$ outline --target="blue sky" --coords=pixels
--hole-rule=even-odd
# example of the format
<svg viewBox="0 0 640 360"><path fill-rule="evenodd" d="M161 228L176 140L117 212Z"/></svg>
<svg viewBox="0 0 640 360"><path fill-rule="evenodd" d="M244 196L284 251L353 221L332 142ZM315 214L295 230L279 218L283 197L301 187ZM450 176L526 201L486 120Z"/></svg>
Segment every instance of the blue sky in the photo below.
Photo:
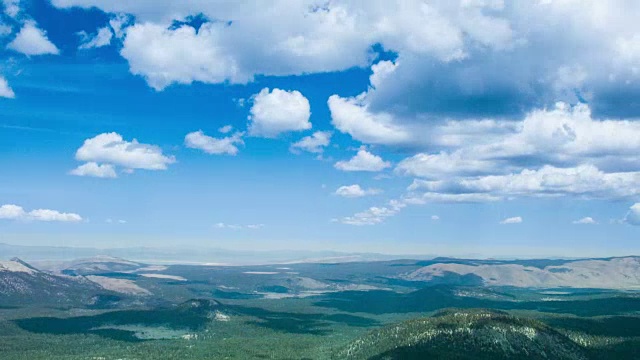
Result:
<svg viewBox="0 0 640 360"><path fill-rule="evenodd" d="M640 228L640 82L640 31L636 19L640 9L634 2L544 1L519 4L485 1L330 2L326 3L273 1L269 12L258 4L196 1L4 0L0 26L0 227L0 243L109 247L132 246L220 247L234 249L300 249L487 256L599 256L638 253Z"/></svg>

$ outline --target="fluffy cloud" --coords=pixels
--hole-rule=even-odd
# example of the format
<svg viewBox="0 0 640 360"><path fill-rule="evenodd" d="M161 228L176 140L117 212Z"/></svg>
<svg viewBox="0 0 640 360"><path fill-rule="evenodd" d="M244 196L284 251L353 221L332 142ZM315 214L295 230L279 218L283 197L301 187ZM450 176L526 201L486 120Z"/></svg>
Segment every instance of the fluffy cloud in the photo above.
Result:
<svg viewBox="0 0 640 360"><path fill-rule="evenodd" d="M116 178L117 176L114 166L110 164L98 164L94 162L88 162L70 171L70 175L81 176L86 176L102 178Z"/></svg>
<svg viewBox="0 0 640 360"><path fill-rule="evenodd" d="M339 131L351 135L354 139L371 144L382 144L389 145L406 143L411 141L411 135L407 130L395 124L392 115L385 113L380 113L374 114L368 111L368 106L366 103L366 94L361 95L353 98L343 98L334 94L329 98L328 103L332 119L332 123Z"/></svg>
<svg viewBox="0 0 640 360"><path fill-rule="evenodd" d="M573 221L572 223L575 224L597 224L597 222L591 217L585 217L578 220Z"/></svg>
<svg viewBox="0 0 640 360"><path fill-rule="evenodd" d="M55 210L45 209L37 209L27 212L20 206L9 204L0 206L0 219L13 220L38 221L49 222L79 222L83 220L80 215L73 213L63 213Z"/></svg>
<svg viewBox="0 0 640 360"><path fill-rule="evenodd" d="M29 56L51 54L55 55L59 54L59 50L47 37L45 32L37 27L36 23L32 21L27 21L23 26L15 38L7 46L6 48Z"/></svg>
<svg viewBox="0 0 640 360"><path fill-rule="evenodd" d="M354 157L349 160L345 161L339 161L334 164L335 168L344 171L363 171L376 172L381 171L391 166L391 163L385 161L380 157L376 155L372 154L365 149L360 149Z"/></svg>
<svg viewBox="0 0 640 360"><path fill-rule="evenodd" d="M364 189L357 184L353 184L355 185L342 186L338 188L335 192L335 194L344 197L353 198L379 194L382 192L380 189L371 188L367 189Z"/></svg>
<svg viewBox="0 0 640 360"><path fill-rule="evenodd" d="M242 139L243 133L241 132L237 132L230 136L222 138L216 138L205 135L201 130L199 131L190 133L185 136L185 146L195 149L199 149L209 154L220 154L235 155L239 152L237 145L243 145L244 143Z"/></svg>
<svg viewBox="0 0 640 360"><path fill-rule="evenodd" d="M437 215L433 215L429 218L433 221L439 221L440 219L441 218Z"/></svg>
<svg viewBox="0 0 640 360"><path fill-rule="evenodd" d="M372 113L391 113L413 119L422 117L428 121L437 118L473 118L518 116L542 105L548 105L557 100L573 102L581 98L589 99L598 114L637 114L638 106L623 99L639 95L640 36L637 21L640 5L634 0L589 1L531 1L515 4L499 1L400 1L358 2L338 0L320 4L316 1L272 1L268 12L257 2L181 1L137 1L133 4L121 1L95 0L52 0L53 5L64 8L79 6L86 8L97 7L113 14L128 13L135 16L137 23L128 28L122 54L129 62L132 73L144 76L151 86L160 89L170 84L197 81L208 83L245 82L257 75L294 75L335 71L372 65L371 47L376 44L398 55L395 63L381 62L371 80L374 90L368 95ZM206 23L197 31L185 18L199 14L214 21ZM181 26L172 26L174 20L181 20Z"/></svg>
<svg viewBox="0 0 640 360"><path fill-rule="evenodd" d="M345 1L336 1L320 5L313 1L277 1L270 4L271 10L266 12L259 3L233 2L229 3L190 1L176 3L171 1L139 2L135 4L116 3L102 0L52 0L54 5L60 7L80 6L88 8L95 6L112 13L131 13L140 22L129 28L122 55L131 63L132 72L145 76L152 87L161 87L173 83L186 83L197 81L211 83L245 81L256 75L292 75L343 70L357 66L366 66L372 57L370 51L372 45L381 44L387 49L400 53L416 54L428 61L449 62L467 58L467 46L487 49L505 47L513 41L508 21L499 18L502 8L494 6L470 5L468 1L461 1L451 5L447 3L425 3L421 1L383 2L362 4ZM206 24L197 31L185 34L191 26L170 27L171 20L181 20L193 14L203 14L205 18L218 20ZM166 60L171 54L180 55L183 62ZM127 40L131 33L135 33L136 41ZM158 82L156 77L162 77L160 67L166 77ZM147 61L139 62L140 57L145 57ZM158 54L155 58L145 53ZM487 14L488 9L497 16Z"/></svg>
<svg viewBox="0 0 640 360"><path fill-rule="evenodd" d="M523 221L522 217L518 216L517 217L513 217L507 218L501 221L500 224L518 224L523 222Z"/></svg>
<svg viewBox="0 0 640 360"><path fill-rule="evenodd" d="M11 87L9 85L7 81L4 77L0 76L0 97L8 98L12 99L15 98L15 94Z"/></svg>
<svg viewBox="0 0 640 360"><path fill-rule="evenodd" d="M640 226L640 203L635 203L635 204L631 206L624 220L627 224L633 225Z"/></svg>
<svg viewBox="0 0 640 360"><path fill-rule="evenodd" d="M23 218L26 214L26 213L22 207L15 205L9 204L4 205L0 206L0 219L18 219Z"/></svg>
<svg viewBox="0 0 640 360"><path fill-rule="evenodd" d="M121 55L128 60L131 72L144 77L150 86L157 90L161 90L173 83L190 84L195 81L210 83L221 83L227 81L234 83L244 83L250 79L247 75L241 73L236 61L217 46L222 30L226 26L221 23L206 23L197 31L193 27L185 25L175 29L169 29L165 26L151 23L141 23L127 28Z"/></svg>
<svg viewBox="0 0 640 360"><path fill-rule="evenodd" d="M107 46L111 44L111 40L113 36L112 32L109 27L104 27L99 29L95 35L91 36L84 32L79 33L82 39L82 43L79 45L79 49L86 49L97 48Z"/></svg>
<svg viewBox="0 0 640 360"><path fill-rule="evenodd" d="M135 138L131 142L127 141L119 134L114 132L110 133L104 133L85 140L83 144L76 152L75 158L80 161L88 162L71 172L75 175L82 173L85 175L95 176L95 174L109 175L114 166L118 166L124 168L126 172L137 169L152 170L166 170L169 165L175 162L174 156L165 156L159 146L139 143ZM90 163L97 163L91 166ZM101 176L104 177L114 177L112 176Z"/></svg>
<svg viewBox="0 0 640 360"><path fill-rule="evenodd" d="M312 153L320 154L324 152L324 148L329 145L332 134L330 131L318 131L309 136L304 137L297 142L293 143L290 148L291 152L297 153L301 151L306 151Z"/></svg>
<svg viewBox="0 0 640 360"><path fill-rule="evenodd" d="M19 4L20 6L20 0L3 0L4 9L4 13L8 16L12 18L16 18L18 14L19 14L21 10Z"/></svg>
<svg viewBox="0 0 640 360"><path fill-rule="evenodd" d="M309 120L311 114L309 100L298 91L288 91L277 89L271 91L266 87L257 94L253 96L253 105L250 110L249 135L273 138L284 132L307 130L311 128L312 126Z"/></svg>

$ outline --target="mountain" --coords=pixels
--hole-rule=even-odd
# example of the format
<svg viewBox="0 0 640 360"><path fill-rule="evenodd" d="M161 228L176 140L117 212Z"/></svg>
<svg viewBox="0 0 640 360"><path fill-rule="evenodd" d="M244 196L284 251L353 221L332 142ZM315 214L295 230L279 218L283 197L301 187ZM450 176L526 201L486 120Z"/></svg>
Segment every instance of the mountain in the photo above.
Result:
<svg viewBox="0 0 640 360"><path fill-rule="evenodd" d="M550 327L536 320L514 317L502 311L477 310L444 310L431 317L412 320L388 326L374 331L353 341L337 352L335 358L354 359L452 359L458 360L467 359L543 359L576 360L588 359L583 348L564 335Z"/></svg>
<svg viewBox="0 0 640 360"><path fill-rule="evenodd" d="M15 258L8 261L0 261L0 304L5 306L41 304L54 305L83 304L90 303L96 295L105 292L101 287L83 277L73 277L54 275L39 270L20 259Z"/></svg>
<svg viewBox="0 0 640 360"><path fill-rule="evenodd" d="M81 276L92 275L116 272L131 272L143 268L148 265L111 256L101 255L102 256L97 256L65 262L57 263L44 267L48 270L66 275Z"/></svg>
<svg viewBox="0 0 640 360"><path fill-rule="evenodd" d="M580 288L627 289L640 289L640 257L622 257L620 258L553 261L553 265L541 265L503 261L481 262L469 261L450 261L430 264L411 272L400 275L401 279L412 281L419 281L439 283L458 283L470 285L505 286L541 288L557 288L561 287Z"/></svg>
<svg viewBox="0 0 640 360"><path fill-rule="evenodd" d="M266 251L233 250L214 248L173 247L161 248L138 247L126 248L99 249L95 248L35 246L12 245L0 243L0 259L6 259L17 256L30 262L53 262L68 261L80 258L90 258L98 256L132 259L136 261L157 264L161 263L174 264L215 264L238 265L251 265L297 263L340 263L362 261L379 261L406 258L408 256L389 255L373 253L355 253L332 251L304 251L288 250ZM427 259L433 256L415 255L410 258L419 259Z"/></svg>

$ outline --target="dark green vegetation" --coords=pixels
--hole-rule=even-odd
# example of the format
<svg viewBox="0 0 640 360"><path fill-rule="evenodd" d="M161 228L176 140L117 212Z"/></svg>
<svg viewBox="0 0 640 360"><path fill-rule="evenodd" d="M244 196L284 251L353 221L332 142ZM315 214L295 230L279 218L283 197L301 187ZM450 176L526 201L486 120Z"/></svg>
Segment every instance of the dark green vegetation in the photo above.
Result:
<svg viewBox="0 0 640 360"><path fill-rule="evenodd" d="M333 264L296 264L234 267L177 265L153 268L147 265L102 258L98 263L86 261L72 263L75 272L116 281L116 288L106 290L82 275L60 276L32 269L27 272L0 272L6 284L17 285L0 292L0 359L7 359L268 359L423 359L640 359L640 292L587 289L538 289L468 285L456 283L405 281L396 276L422 267L425 263L411 260ZM147 292L131 293L129 286L136 286ZM527 266L547 266L540 260Z"/></svg>
<svg viewBox="0 0 640 360"><path fill-rule="evenodd" d="M344 348L337 352L336 358L365 359L429 359L433 358L452 359L543 359L576 360L588 359L584 349L566 336L539 321L515 317L503 312L484 310L445 310L428 318L416 319L393 325L372 332L353 341Z"/></svg>

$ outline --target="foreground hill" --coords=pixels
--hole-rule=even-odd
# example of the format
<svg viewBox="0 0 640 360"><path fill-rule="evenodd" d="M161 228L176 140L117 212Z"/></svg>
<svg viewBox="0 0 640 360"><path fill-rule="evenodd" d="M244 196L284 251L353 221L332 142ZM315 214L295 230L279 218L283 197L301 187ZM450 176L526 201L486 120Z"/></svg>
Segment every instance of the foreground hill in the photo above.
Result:
<svg viewBox="0 0 640 360"><path fill-rule="evenodd" d="M445 310L432 317L412 320L382 328L357 339L337 352L335 358L362 359L547 359L572 360L587 359L583 349L567 337L546 325L535 320L515 317L502 312L486 310Z"/></svg>
<svg viewBox="0 0 640 360"><path fill-rule="evenodd" d="M580 288L640 289L640 257L625 257L621 258L576 260L545 266L538 266L513 262L500 262L488 263L480 261L452 262L435 263L400 276L403 280L434 282L462 283L466 282L471 285L530 287L551 288L563 287Z"/></svg>

